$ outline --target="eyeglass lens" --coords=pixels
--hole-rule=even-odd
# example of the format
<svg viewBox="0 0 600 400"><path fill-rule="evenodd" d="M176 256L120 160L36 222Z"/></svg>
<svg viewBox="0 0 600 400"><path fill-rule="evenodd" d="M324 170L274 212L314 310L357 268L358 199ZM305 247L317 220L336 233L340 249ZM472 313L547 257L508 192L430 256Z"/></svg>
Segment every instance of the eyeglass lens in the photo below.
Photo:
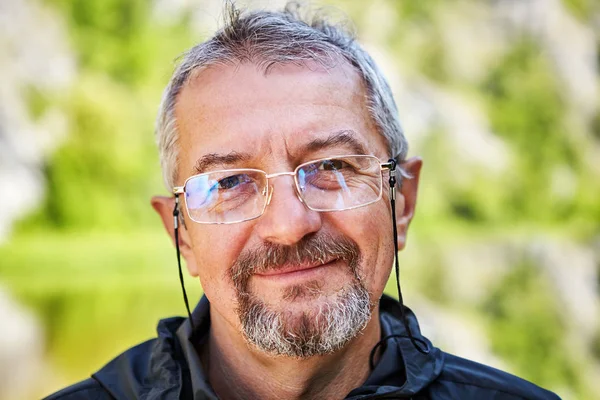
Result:
<svg viewBox="0 0 600 400"><path fill-rule="evenodd" d="M296 176L300 193L306 205L310 208L317 211L333 211L353 208L370 203L378 199L381 191L381 176L379 160L373 157L347 157L345 158L334 158L306 164L298 168Z"/></svg>
<svg viewBox="0 0 600 400"><path fill-rule="evenodd" d="M318 160L300 165L295 172L295 180L298 193L308 208L318 211L335 211L354 208L369 204L379 199L381 195L382 185L380 163L375 156L347 156ZM185 201L191 220L202 223L234 223L258 217L264 212L268 198L268 179L265 172L251 169L236 169L210 172L192 177L185 183Z"/></svg>

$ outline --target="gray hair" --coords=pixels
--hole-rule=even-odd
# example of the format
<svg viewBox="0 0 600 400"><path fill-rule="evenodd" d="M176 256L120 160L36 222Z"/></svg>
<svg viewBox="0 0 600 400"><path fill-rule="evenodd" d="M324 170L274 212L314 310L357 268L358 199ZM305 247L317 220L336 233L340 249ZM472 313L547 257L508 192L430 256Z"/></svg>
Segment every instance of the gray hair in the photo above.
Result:
<svg viewBox="0 0 600 400"><path fill-rule="evenodd" d="M193 73L209 66L249 62L261 67L266 74L273 65L291 63L302 65L308 61L316 61L328 68L334 67L337 60L346 60L358 71L366 87L368 110L379 132L387 141L390 154L399 161L403 161L407 155L408 144L402 130L396 105L389 85L382 72L371 57L356 41L353 35L342 27L331 24L323 16L316 14L310 20L301 18L297 3L288 3L283 12L263 11L242 12L228 2L225 25L210 39L193 47L184 54L163 94L156 122L156 135L165 185L172 191L178 176L177 161L179 151L175 107L178 95Z"/></svg>

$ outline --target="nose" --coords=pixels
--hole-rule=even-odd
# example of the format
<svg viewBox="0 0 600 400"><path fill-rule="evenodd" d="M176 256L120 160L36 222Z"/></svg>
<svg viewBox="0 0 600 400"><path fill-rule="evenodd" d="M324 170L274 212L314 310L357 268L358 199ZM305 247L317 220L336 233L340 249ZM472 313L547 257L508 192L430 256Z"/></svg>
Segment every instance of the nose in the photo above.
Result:
<svg viewBox="0 0 600 400"><path fill-rule="evenodd" d="M297 195L291 175L270 180L273 192L271 199L264 213L257 221L256 230L261 239L273 243L285 245L291 245L296 243L308 234L316 232L320 229L322 224L320 213L309 209L301 202Z"/></svg>

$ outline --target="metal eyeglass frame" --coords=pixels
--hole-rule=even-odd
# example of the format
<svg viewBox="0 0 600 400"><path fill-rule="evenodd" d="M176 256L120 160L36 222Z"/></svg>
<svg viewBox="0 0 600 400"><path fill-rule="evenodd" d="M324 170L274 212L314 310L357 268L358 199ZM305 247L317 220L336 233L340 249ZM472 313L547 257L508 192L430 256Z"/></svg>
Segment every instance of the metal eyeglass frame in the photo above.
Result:
<svg viewBox="0 0 600 400"><path fill-rule="evenodd" d="M355 158L361 158L370 159L379 163L381 172L385 170L390 170L392 167L391 162L381 163L377 157L370 155L337 155L324 158L317 159L306 162L299 165L293 171L268 174L263 170L248 168L230 169L220 170L217 172L233 172L231 173L246 171L255 172L264 175L266 184L263 194L266 196L266 200L260 213L251 217L232 221L197 221L191 216L187 202L187 196L184 196L185 205L188 211L188 215L192 221L202 224L232 224L239 223L255 219L263 215L267 207L270 203L273 193L273 186L269 184L270 179L285 176L293 176L295 191L298 198L308 209L319 212L327 212L344 211L363 207L375 203L381 199L383 190L383 174L380 175L381 183L379 186L379 192L376 198L363 204L342 208L331 208L327 209L311 207L309 203L304 198L302 192L302 188L298 179L298 171L311 164L332 159ZM177 186L173 188L173 194L176 196L180 194L185 194L185 190L187 183L191 180L204 175L212 173L208 172L191 176L187 178L182 186Z"/></svg>

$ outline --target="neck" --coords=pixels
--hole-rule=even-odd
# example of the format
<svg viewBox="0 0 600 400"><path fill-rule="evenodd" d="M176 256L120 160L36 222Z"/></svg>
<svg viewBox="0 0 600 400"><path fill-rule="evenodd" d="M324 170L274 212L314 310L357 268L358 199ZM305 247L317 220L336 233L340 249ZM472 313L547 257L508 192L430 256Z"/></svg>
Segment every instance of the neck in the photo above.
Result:
<svg viewBox="0 0 600 400"><path fill-rule="evenodd" d="M208 341L201 350L203 364L208 373L209 381L219 398L226 399L311 399L316 398L341 399L353 389L361 385L369 375L369 358L371 350L380 339L379 307L373 311L373 316L364 331L346 345L343 349L332 354L301 359L279 356L274 357L266 355L249 346L239 335L239 331L235 332L228 328L227 323L221 324L218 317L213 319Z"/></svg>

